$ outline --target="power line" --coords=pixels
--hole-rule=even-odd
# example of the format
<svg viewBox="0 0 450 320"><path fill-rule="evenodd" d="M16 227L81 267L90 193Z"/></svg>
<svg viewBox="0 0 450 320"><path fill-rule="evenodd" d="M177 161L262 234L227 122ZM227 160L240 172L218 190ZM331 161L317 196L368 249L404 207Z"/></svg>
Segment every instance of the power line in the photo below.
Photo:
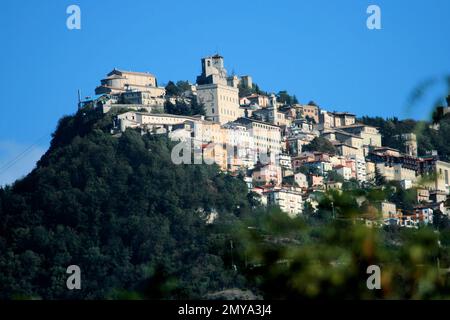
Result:
<svg viewBox="0 0 450 320"><path fill-rule="evenodd" d="M15 165L19 161L26 157L38 144L39 142L48 136L48 134L44 134L32 144L26 148L16 156L12 159L0 167L0 175L2 175L9 169Z"/></svg>

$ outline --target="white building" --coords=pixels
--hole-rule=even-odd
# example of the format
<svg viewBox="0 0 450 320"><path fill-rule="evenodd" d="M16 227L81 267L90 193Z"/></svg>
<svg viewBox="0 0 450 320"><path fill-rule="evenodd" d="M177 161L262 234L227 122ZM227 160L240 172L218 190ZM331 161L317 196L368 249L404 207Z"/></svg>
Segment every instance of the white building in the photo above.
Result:
<svg viewBox="0 0 450 320"><path fill-rule="evenodd" d="M287 213L291 217L295 217L303 213L303 202L302 195L298 192L286 189L274 189L266 192L268 204L278 205L282 211Z"/></svg>
<svg viewBox="0 0 450 320"><path fill-rule="evenodd" d="M301 188L306 189L309 187L308 182L307 176L304 174L299 172L294 174L294 180L297 185Z"/></svg>
<svg viewBox="0 0 450 320"><path fill-rule="evenodd" d="M252 135L250 130L244 125L232 122L230 122L222 126L224 132L225 142L227 145L228 150L227 154L229 163L236 163L236 164L250 169L253 168L257 161L257 155L255 151L255 146L254 139ZM230 159L231 156L235 159Z"/></svg>
<svg viewBox="0 0 450 320"><path fill-rule="evenodd" d="M352 172L351 168L344 166L340 165L340 166L335 167L335 170L339 175L343 176L344 180L348 181L349 180L352 178Z"/></svg>
<svg viewBox="0 0 450 320"><path fill-rule="evenodd" d="M250 130L251 136L253 137L254 141L255 152L259 155L259 159L261 162L261 155L270 153L270 155L275 157L281 153L281 130L279 126L264 122L252 119L246 118L239 118L233 123L240 124L246 126L247 130Z"/></svg>
<svg viewBox="0 0 450 320"><path fill-rule="evenodd" d="M356 179L361 182L363 182L367 181L366 164L365 158L364 157L352 155L350 158L351 159L355 160L356 166Z"/></svg>

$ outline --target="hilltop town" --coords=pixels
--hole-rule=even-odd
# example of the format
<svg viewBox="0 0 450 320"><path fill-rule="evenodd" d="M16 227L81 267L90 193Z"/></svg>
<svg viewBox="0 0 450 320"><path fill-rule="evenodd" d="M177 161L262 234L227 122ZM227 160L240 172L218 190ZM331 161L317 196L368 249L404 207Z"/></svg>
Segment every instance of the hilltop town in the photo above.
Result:
<svg viewBox="0 0 450 320"><path fill-rule="evenodd" d="M324 192L332 190L339 193L352 188L363 188L396 181L403 190L416 189L417 203L413 208L407 209L395 202L383 201L373 204L380 215L360 216L368 226L396 225L402 227L416 228L421 224L432 224L435 211L450 215L450 186L449 179L450 163L440 160L436 152L419 156L417 138L413 131L395 137L404 147L402 151L383 145L380 129L360 122L355 114L326 110L312 102L305 104L299 103L295 97L283 92L277 95L261 91L249 75L240 76L228 75L222 56L218 54L201 59L201 73L194 84L186 82L170 83L165 87L158 86L157 78L150 73L125 71L115 69L106 76L95 90L97 97L79 102L79 108L93 107L116 114L111 135L118 136L129 128L140 130L142 134L166 135L172 140L189 147L194 154L194 163L215 163L225 172L242 178L263 205L277 205L292 217L304 214L314 214ZM450 99L449 106L440 108L442 115L450 111ZM361 205L366 199L362 197L356 201ZM191 163L189 159L180 163Z"/></svg>

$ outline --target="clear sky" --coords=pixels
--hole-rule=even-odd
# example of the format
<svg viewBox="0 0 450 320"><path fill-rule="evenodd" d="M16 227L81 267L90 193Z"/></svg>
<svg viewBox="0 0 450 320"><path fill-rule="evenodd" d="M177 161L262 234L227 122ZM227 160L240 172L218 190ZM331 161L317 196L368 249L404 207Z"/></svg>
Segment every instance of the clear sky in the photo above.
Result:
<svg viewBox="0 0 450 320"><path fill-rule="evenodd" d="M287 90L297 95L301 103L313 100L328 110L350 111L362 115L371 115L425 118L429 111L425 104L413 110L405 110L406 99L415 86L428 79L450 74L450 0L372 0L228 1L148 1L86 0L82 1L50 0L30 1L11 0L0 3L0 59L2 74L0 78L1 101L0 132L0 185L9 182L30 170L45 149L59 118L76 110L77 89L81 89L83 96L89 96L104 75L115 67L130 70L151 72L156 75L161 85L170 80L189 80L193 82L200 71L200 57L218 52L225 57L225 65L229 72L251 75L260 88L269 91ZM68 30L66 26L66 8L73 3L81 7L81 30ZM381 7L382 30L369 30L366 26L367 8L371 3ZM32 150L20 158L21 152L32 145Z"/></svg>

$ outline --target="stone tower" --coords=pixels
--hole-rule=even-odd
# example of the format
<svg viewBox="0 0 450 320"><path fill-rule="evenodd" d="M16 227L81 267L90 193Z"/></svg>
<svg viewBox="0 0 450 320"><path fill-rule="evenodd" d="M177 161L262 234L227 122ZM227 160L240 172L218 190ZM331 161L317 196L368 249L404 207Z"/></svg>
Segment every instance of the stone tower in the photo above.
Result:
<svg viewBox="0 0 450 320"><path fill-rule="evenodd" d="M227 72L224 66L224 58L217 54L216 55L203 58L201 59L202 67L202 74L197 77L197 84L201 85L206 84L220 84L227 85Z"/></svg>
<svg viewBox="0 0 450 320"><path fill-rule="evenodd" d="M239 89L227 83L227 72L224 66L224 60L222 56L216 54L213 56L202 58L201 62L202 66L202 73L197 78L197 100L205 106L206 116L207 119L224 124L235 120L245 114L240 108L239 99Z"/></svg>
<svg viewBox="0 0 450 320"><path fill-rule="evenodd" d="M276 98L276 96L272 93L270 97L270 103L272 108L273 116L273 123L276 124L278 123L278 114L277 116L278 110L278 104Z"/></svg>
<svg viewBox="0 0 450 320"><path fill-rule="evenodd" d="M417 157L418 155L418 151L417 138L415 134L413 133L409 133L405 134L402 134L401 136L405 146L406 152L409 156Z"/></svg>

